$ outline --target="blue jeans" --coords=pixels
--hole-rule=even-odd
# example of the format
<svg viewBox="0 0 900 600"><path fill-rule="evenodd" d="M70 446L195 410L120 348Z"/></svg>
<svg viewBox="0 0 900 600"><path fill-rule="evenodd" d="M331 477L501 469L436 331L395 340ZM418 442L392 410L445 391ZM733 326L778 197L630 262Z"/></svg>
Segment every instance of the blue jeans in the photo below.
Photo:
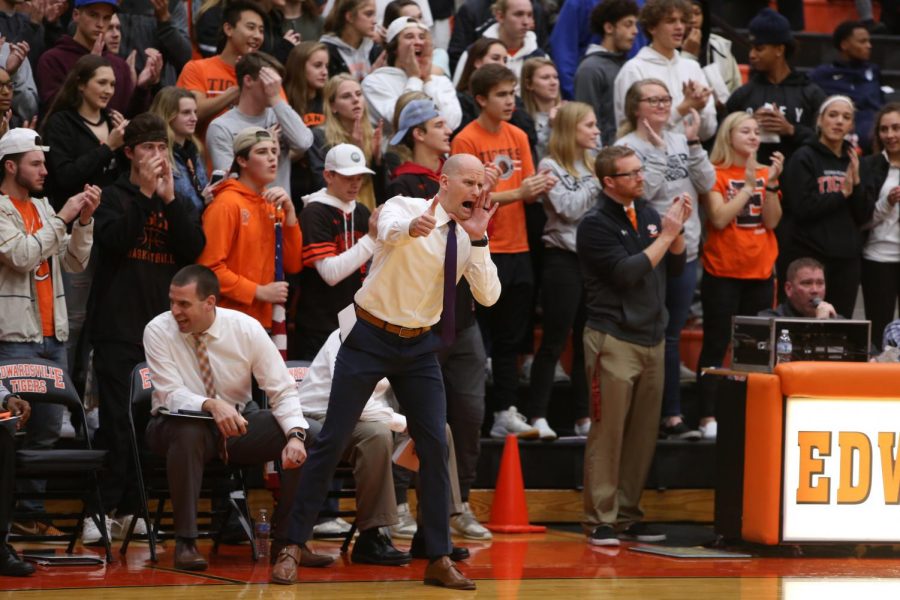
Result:
<svg viewBox="0 0 900 600"><path fill-rule="evenodd" d="M687 320L697 283L697 277L698 259L685 263L685 269L680 276L667 278L666 292L666 306L668 313L668 321L665 334L665 368L662 417L681 415L680 388L680 340L681 332Z"/></svg>
<svg viewBox="0 0 900 600"><path fill-rule="evenodd" d="M52 448L59 438L62 419L65 409L59 405L34 403L32 407L31 416L25 428L26 433L22 449L45 449ZM0 341L0 360L41 358L57 363L63 370L67 370L67 362L66 345L52 337L44 337L41 342L10 342ZM46 480L21 480L16 483L19 493L43 493L46 488ZM43 500L22 500L20 506L22 510L44 512Z"/></svg>

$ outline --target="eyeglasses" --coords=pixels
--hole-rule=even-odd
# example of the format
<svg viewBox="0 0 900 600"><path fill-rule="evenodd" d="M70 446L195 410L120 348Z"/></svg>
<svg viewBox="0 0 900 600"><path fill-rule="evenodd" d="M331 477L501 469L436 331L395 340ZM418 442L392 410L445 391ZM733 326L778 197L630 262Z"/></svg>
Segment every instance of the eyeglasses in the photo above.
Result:
<svg viewBox="0 0 900 600"><path fill-rule="evenodd" d="M14 87L13 81L9 80L11 81L4 82L0 82L0 90L5 91L13 91Z"/></svg>
<svg viewBox="0 0 900 600"><path fill-rule="evenodd" d="M643 167L629 172L618 173L614 173L608 176L615 178L626 177L632 179L644 178L645 169Z"/></svg>
<svg viewBox="0 0 900 600"><path fill-rule="evenodd" d="M655 96L653 97L643 98L639 101L646 102L655 108L662 106L667 106L671 105L673 100L671 96Z"/></svg>

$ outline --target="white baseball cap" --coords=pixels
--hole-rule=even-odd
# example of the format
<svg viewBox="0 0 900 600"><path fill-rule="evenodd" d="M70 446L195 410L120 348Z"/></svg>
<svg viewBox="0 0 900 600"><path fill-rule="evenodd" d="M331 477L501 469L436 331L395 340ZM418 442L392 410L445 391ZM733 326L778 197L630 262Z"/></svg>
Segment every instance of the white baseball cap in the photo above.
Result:
<svg viewBox="0 0 900 600"><path fill-rule="evenodd" d="M407 28L411 28L426 29L419 21L412 17L402 16L393 20L390 24L385 35L385 43L390 43L398 35Z"/></svg>
<svg viewBox="0 0 900 600"><path fill-rule="evenodd" d="M350 176L362 174L374 174L374 171L370 169L366 166L365 156L362 150L353 144L339 144L331 148L326 155L324 165L324 170L329 171L333 171L345 176Z"/></svg>
<svg viewBox="0 0 900 600"><path fill-rule="evenodd" d="M49 151L51 147L42 145L42 141L36 130L25 128L15 128L10 130L0 138L0 158L5 156L39 150L45 152Z"/></svg>

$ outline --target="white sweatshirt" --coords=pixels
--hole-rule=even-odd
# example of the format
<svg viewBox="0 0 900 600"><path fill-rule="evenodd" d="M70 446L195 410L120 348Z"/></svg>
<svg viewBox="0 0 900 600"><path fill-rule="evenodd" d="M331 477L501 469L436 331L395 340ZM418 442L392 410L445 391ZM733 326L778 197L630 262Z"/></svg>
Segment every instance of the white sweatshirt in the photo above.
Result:
<svg viewBox="0 0 900 600"><path fill-rule="evenodd" d="M644 79L653 78L663 81L673 99L669 124L671 130L683 133L683 116L678 113L677 108L684 98L682 87L689 79L702 85L707 85L707 79L697 62L682 58L677 50L671 60L648 46L644 46L635 57L625 63L616 78L614 86L614 108L617 127L625 120L624 109L625 97L629 88L636 82ZM701 120L699 135L700 139L705 141L715 136L717 125L714 97L712 93L700 114Z"/></svg>

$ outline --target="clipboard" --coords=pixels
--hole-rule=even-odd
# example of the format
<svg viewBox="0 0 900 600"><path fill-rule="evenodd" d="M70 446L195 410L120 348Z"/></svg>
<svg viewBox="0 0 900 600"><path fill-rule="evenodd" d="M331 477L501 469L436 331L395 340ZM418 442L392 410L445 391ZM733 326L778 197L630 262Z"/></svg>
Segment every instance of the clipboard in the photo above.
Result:
<svg viewBox="0 0 900 600"><path fill-rule="evenodd" d="M413 472L419 472L419 461L412 438L407 438L397 446L392 456L393 462L399 466L403 467Z"/></svg>
<svg viewBox="0 0 900 600"><path fill-rule="evenodd" d="M20 416L13 416L8 412L0 414L0 425L6 428L14 435L16 434L17 428L18 423L20 419Z"/></svg>
<svg viewBox="0 0 900 600"><path fill-rule="evenodd" d="M205 420L214 420L214 417L208 411L198 411L186 409L180 409L176 411L171 411L165 407L160 407L157 412L161 415L166 416L174 417L191 418Z"/></svg>

